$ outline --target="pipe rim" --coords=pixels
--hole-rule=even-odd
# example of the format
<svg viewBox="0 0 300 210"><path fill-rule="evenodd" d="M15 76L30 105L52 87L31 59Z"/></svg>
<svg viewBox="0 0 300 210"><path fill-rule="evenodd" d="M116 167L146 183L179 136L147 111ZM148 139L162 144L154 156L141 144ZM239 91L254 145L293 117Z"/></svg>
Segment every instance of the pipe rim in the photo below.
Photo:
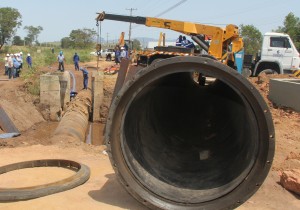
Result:
<svg viewBox="0 0 300 210"><path fill-rule="evenodd" d="M196 206L203 206L205 201L207 206L214 206L211 209L222 206L229 206L233 207L239 205L249 197L256 191L268 174L274 154L275 140L274 129L271 116L269 109L261 95L249 81L232 69L216 61L214 61L208 58L192 57L176 57L174 58L166 59L156 63L142 70L133 78L126 83L114 99L110 110L105 135L106 140L110 153L110 159L122 183L131 194L139 200L145 203L145 202L150 201L149 206L155 205L156 206L165 208L166 205L170 205L170 208L175 208L189 203L191 209ZM268 151L267 155L263 154L264 149L258 148L258 154L253 165L247 174L243 174L244 180L239 183L232 189L220 196L210 199L196 199L190 202L170 200L158 195L145 187L145 184L136 175L128 163L128 157L124 153L126 149L124 151L123 139L119 140L115 140L116 135L115 131L118 130L117 134L120 134L120 127L116 123L116 111L119 105L125 103L130 104L130 102L123 102L124 95L134 84L134 82L146 76L150 73L157 71L167 65L169 64L192 63L196 65L208 65L220 70L221 69L225 70L221 74L231 75L233 81L226 81L226 85L237 82L247 87L248 94L257 99L256 105L260 110L253 110L256 114L259 113L264 115L264 122L258 122L258 124L264 124L263 128L268 130L264 132L264 135L268 135L268 142L263 142L263 147L268 147ZM265 165L261 165L260 159L263 159ZM236 202L232 202L232 198L228 200L229 197L233 197ZM257 171L259 171L261 175L257 176ZM162 200L167 203L162 204ZM250 187L244 185L249 185L250 182ZM112 128L114 131L110 132Z"/></svg>

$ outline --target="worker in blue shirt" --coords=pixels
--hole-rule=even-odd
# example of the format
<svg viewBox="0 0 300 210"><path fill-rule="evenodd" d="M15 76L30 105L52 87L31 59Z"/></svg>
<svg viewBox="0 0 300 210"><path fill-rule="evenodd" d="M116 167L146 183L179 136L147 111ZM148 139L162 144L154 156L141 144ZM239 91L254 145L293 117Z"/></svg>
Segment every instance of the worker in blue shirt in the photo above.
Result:
<svg viewBox="0 0 300 210"><path fill-rule="evenodd" d="M180 35L178 39L176 41L176 46L182 46L182 35Z"/></svg>
<svg viewBox="0 0 300 210"><path fill-rule="evenodd" d="M88 73L87 69L86 69L82 67L80 67L80 69L83 73L83 84L84 88L83 89L87 90L88 84Z"/></svg>
<svg viewBox="0 0 300 210"><path fill-rule="evenodd" d="M28 65L28 68L32 68L32 59L29 53L27 55L26 61Z"/></svg>
<svg viewBox="0 0 300 210"><path fill-rule="evenodd" d="M73 57L73 61L75 66L75 71L78 70L79 72L79 63L80 59L78 53L77 55L76 51Z"/></svg>
<svg viewBox="0 0 300 210"><path fill-rule="evenodd" d="M186 47L187 48L195 48L195 47L194 43L188 40L187 40L185 36L183 36L182 39L182 46Z"/></svg>

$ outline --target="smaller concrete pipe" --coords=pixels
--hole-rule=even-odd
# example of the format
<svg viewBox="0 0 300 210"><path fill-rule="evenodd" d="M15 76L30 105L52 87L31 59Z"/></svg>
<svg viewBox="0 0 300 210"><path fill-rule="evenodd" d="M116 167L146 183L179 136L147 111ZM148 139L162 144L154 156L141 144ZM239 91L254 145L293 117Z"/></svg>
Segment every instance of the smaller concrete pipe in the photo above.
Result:
<svg viewBox="0 0 300 210"><path fill-rule="evenodd" d="M74 100L70 102L65 113L64 113L60 123L54 133L52 140L61 140L67 138L71 138L75 140L84 141L88 125L89 115L89 110L91 106L92 98L92 94L90 90L83 90L85 91L80 91Z"/></svg>

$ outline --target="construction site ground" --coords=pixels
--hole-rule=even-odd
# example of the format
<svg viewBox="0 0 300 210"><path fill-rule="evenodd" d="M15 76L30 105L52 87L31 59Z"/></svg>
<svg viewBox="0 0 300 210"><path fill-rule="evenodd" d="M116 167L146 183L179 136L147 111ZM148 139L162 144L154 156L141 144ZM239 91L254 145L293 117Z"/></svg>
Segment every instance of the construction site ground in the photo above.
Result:
<svg viewBox="0 0 300 210"><path fill-rule="evenodd" d="M100 209L106 210L119 209L127 209L138 210L147 209L128 194L119 183L110 164L109 159L105 152L105 145L89 145L82 142L65 142L63 138L58 142L52 143L50 138L58 123L45 120L47 110L40 106L38 96L32 96L26 90L26 81L19 79L9 81L0 81L0 103L17 127L21 132L21 136L9 139L0 139L0 166L28 160L47 159L64 159L73 160L89 166L91 173L91 177L85 184L70 190L35 199L24 201L0 203L0 210L27 209L47 210ZM296 168L300 169L300 164L295 163L291 165L286 159L292 152L298 159L300 152L300 114L288 108L277 107L268 100L269 80L268 76L259 78L250 78L250 80L262 94L269 105L271 110L276 131L276 147L275 156L271 170L266 180L256 194L239 207L238 210L280 210L284 209L295 210L300 209L299 196L283 188L279 182L279 174L281 170ZM75 172L60 168L34 168L19 170L0 175L0 188L24 187L38 185L60 180L69 176ZM104 75L104 100L101 113L102 121L99 137L103 140L102 133L117 75ZM73 65L67 65L65 69L74 72L77 82L77 90L82 89L82 72L74 70ZM110 66L114 63L112 62L100 61L100 71ZM57 66L53 64L52 68L45 67L44 71L56 71ZM96 67L96 61L83 64L89 67ZM0 66L0 79L7 78L3 74L3 66ZM95 70L95 68L89 68L90 72Z"/></svg>

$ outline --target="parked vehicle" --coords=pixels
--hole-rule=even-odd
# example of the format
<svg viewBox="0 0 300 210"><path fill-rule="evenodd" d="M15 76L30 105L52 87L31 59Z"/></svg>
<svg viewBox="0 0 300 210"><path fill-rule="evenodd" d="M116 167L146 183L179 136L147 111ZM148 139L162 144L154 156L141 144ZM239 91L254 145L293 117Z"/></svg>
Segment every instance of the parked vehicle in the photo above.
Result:
<svg viewBox="0 0 300 210"><path fill-rule="evenodd" d="M97 51L93 51L95 52L90 52L90 55L94 56L98 56Z"/></svg>
<svg viewBox="0 0 300 210"><path fill-rule="evenodd" d="M291 74L294 70L298 70L300 67L300 56L294 44L289 35L281 33L268 32L264 34L264 36L261 51L257 53L253 61L253 55L244 55L244 70L250 69L252 76L257 76L262 73L271 74L282 74L286 73Z"/></svg>

